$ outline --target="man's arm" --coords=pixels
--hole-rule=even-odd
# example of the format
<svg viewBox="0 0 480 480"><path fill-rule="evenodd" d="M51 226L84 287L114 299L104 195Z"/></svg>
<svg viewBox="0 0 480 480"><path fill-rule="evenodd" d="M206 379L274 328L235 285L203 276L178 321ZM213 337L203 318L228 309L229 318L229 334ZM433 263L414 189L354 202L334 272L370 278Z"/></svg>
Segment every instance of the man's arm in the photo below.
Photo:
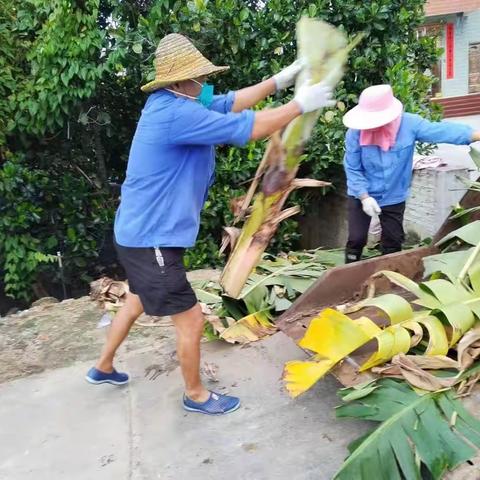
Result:
<svg viewBox="0 0 480 480"><path fill-rule="evenodd" d="M250 139L255 140L264 138L285 127L295 118L303 113L311 112L324 107L331 107L336 103L332 98L332 93L331 89L322 83L317 84L300 88L294 99L285 105L272 109L266 109L255 113L255 119Z"/></svg>
<svg viewBox="0 0 480 480"><path fill-rule="evenodd" d="M299 59L272 77L255 85L239 90L235 92L235 100L232 109L233 112L239 112L245 109L249 109L270 95L276 92L287 88L293 85L298 74L302 68L302 64Z"/></svg>
<svg viewBox="0 0 480 480"><path fill-rule="evenodd" d="M244 88L235 92L235 100L232 108L232 112L239 112L252 107L276 91L276 85L273 77L254 85Z"/></svg>
<svg viewBox="0 0 480 480"><path fill-rule="evenodd" d="M276 131L281 129L299 115L327 106L333 106L335 102L332 98L331 89L321 83L313 85L302 87L297 93L294 100L285 105L272 109L268 109L257 112L245 110L240 113L221 114L207 109L193 101L185 101L182 106L177 109L169 129L168 139L171 144L207 145L228 144L243 146L250 140L255 140L267 137Z"/></svg>
<svg viewBox="0 0 480 480"><path fill-rule="evenodd" d="M296 101L292 101L284 105L273 109L265 109L255 113L255 119L250 139L255 140L262 139L285 127L288 123L303 113L300 106Z"/></svg>

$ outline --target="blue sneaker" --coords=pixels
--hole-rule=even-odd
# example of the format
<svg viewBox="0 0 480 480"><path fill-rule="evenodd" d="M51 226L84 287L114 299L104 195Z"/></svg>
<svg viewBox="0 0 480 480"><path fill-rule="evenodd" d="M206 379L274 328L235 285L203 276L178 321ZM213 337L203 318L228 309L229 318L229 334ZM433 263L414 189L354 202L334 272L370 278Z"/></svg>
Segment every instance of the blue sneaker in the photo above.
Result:
<svg viewBox="0 0 480 480"><path fill-rule="evenodd" d="M109 373L103 372L99 370L94 367L92 367L88 372L85 378L89 383L94 384L100 384L107 383L115 385L123 385L128 383L129 379L129 375L125 373L120 373L113 369L113 372Z"/></svg>
<svg viewBox="0 0 480 480"><path fill-rule="evenodd" d="M208 400L204 402L196 402L184 395L183 400L183 408L188 411L201 413L209 415L223 415L237 410L240 406L240 399L236 397L221 394L213 392L210 392L210 396Z"/></svg>

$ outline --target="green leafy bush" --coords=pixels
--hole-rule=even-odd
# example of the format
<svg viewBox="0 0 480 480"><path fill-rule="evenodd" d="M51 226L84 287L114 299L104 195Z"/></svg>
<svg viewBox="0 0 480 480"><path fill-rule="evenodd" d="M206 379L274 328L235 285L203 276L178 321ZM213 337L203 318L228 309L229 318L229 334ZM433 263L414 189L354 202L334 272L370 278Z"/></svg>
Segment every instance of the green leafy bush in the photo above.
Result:
<svg viewBox="0 0 480 480"><path fill-rule="evenodd" d="M214 78L217 91L234 90L267 78L295 59L295 24L302 14L323 18L352 35L364 30L366 38L351 55L348 72L337 91L337 97L345 109L352 107L360 91L370 84L391 81L397 94L410 110L431 114L427 95L433 80L423 72L435 62L437 53L434 40L428 37L417 39L415 28L422 24L424 0L379 0L368 2L358 0L316 1L292 0L199 0L184 2L176 0L54 0L47 2L40 0L0 0L0 185L2 212L2 238L13 238L28 251L54 255L59 250L65 258L66 280L72 287L83 285L92 271L107 229L113 222L113 215L118 200L109 185L123 180L130 143L145 97L138 87L152 78L155 46L163 35L178 31L190 37L206 56L218 64L231 66L229 72ZM230 221L229 201L233 196L243 194L248 180L252 178L263 154L264 143L258 142L243 149L219 147L217 158L217 181L212 189L203 215L199 242L186 256L189 268L221 263L217 253L223 226ZM302 169L306 175L339 183L343 181L342 167L344 129L341 123L342 108L324 112L309 146ZM9 265L4 278L8 293L18 297L32 297L31 283L44 271L55 281L57 268L30 253L28 270L22 263L28 253L11 254L18 249L11 240L0 245L0 265ZM271 251L294 248L297 237L295 221L285 222L277 235ZM270 99L269 105L289 99L287 92ZM308 196L300 201L307 209L310 201L319 201L317 196ZM18 174L22 184L16 184L13 177Z"/></svg>
<svg viewBox="0 0 480 480"><path fill-rule="evenodd" d="M104 238L104 232L111 220L113 210L106 203L105 194L101 191L92 191L92 187L83 177L64 171L56 173L40 169L32 169L21 160L10 155L0 169L0 258L2 262L0 268L4 273L5 292L11 296L27 300L31 299L33 284L42 271L51 282L58 280L59 272L56 262L56 251L61 252L67 282L71 283L71 278L79 278L84 281L90 280L88 273L95 271L95 262Z"/></svg>

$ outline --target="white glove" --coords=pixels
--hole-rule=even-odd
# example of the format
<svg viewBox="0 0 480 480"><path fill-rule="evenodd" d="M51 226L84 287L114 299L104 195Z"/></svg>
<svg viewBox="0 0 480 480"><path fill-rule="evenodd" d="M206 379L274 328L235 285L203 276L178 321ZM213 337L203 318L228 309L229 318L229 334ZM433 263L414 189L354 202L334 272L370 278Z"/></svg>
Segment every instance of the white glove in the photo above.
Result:
<svg viewBox="0 0 480 480"><path fill-rule="evenodd" d="M369 196L361 200L362 204L363 211L368 215L371 217L375 217L379 215L381 213L381 209L376 200Z"/></svg>
<svg viewBox="0 0 480 480"><path fill-rule="evenodd" d="M300 88L296 94L294 99L299 105L303 113L307 113L325 107L331 107L335 105L336 101L332 99L332 88L322 82L312 85L306 85Z"/></svg>
<svg viewBox="0 0 480 480"><path fill-rule="evenodd" d="M278 73L273 76L276 86L277 91L285 89L293 85L295 82L296 77L301 70L303 66L303 62L299 59L282 70Z"/></svg>

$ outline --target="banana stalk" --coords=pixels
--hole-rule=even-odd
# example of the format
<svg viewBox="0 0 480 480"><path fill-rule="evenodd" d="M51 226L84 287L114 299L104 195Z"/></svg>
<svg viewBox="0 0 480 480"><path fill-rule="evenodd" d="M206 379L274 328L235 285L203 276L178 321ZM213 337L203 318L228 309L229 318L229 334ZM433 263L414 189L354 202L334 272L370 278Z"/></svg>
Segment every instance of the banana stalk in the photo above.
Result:
<svg viewBox="0 0 480 480"><path fill-rule="evenodd" d="M296 174L303 157L303 145L309 138L321 112L317 111L305 114L292 121L282 134L278 133L272 136L267 146L264 158L255 177L253 189L255 189L262 174L261 190L255 197L251 213L244 224L241 232L236 241L229 259L223 271L220 282L226 294L235 298L239 296L251 272L257 265L281 221L300 212L297 207L281 210L292 190L306 186L311 187L327 186L331 183L316 180L296 179ZM309 83L323 81L334 88L342 76L349 52L360 40L363 35L358 35L349 45L344 34L325 22L304 17L297 24L298 55L306 66L297 78L296 89ZM250 188L237 220L247 211L253 192Z"/></svg>

